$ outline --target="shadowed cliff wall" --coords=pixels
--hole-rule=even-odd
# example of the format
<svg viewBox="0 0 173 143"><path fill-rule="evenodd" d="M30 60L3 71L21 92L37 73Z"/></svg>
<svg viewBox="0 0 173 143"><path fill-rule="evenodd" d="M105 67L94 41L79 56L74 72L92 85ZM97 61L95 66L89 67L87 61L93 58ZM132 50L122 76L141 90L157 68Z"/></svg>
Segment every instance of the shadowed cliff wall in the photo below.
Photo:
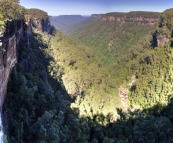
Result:
<svg viewBox="0 0 173 143"><path fill-rule="evenodd" d="M7 22L6 26L6 30L3 37L2 38L2 43L3 43L1 47L0 48L1 52L0 57L0 107L2 106L6 92L7 88L7 86L9 78L10 72L13 67L17 62L17 57L19 41L24 40L24 36L26 35L25 26L24 22L22 20L18 20L18 21Z"/></svg>

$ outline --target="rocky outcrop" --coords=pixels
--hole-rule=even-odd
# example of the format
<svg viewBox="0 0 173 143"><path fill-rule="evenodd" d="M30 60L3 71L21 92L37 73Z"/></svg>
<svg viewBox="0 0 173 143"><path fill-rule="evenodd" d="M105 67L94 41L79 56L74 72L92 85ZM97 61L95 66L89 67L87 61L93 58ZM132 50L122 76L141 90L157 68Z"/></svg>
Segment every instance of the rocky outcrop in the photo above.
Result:
<svg viewBox="0 0 173 143"><path fill-rule="evenodd" d="M128 103L129 91L130 90L126 87L125 89L123 86L120 86L118 90L119 98L120 96L123 111L128 112L126 111L130 111L132 112L137 111L135 110L140 108L136 108L136 107L131 109L131 108ZM137 80L135 75L134 74L131 78L131 79L127 85L130 86L131 89L133 86L135 87L136 80Z"/></svg>
<svg viewBox="0 0 173 143"><path fill-rule="evenodd" d="M31 18L25 18L25 24L27 25L27 29L26 30L28 34L31 34L32 32L32 22Z"/></svg>
<svg viewBox="0 0 173 143"><path fill-rule="evenodd" d="M139 17L135 17L129 18L123 17L109 16L103 15L101 18L102 21L114 21L123 23L128 22L134 22L139 24L154 25L155 23L158 19L159 18L149 18Z"/></svg>
<svg viewBox="0 0 173 143"><path fill-rule="evenodd" d="M26 41L28 41L27 35L31 34L32 32L32 26L43 32L46 32L51 33L52 27L50 26L49 19L42 19L40 20L36 18L25 18L25 22L24 20L19 20L8 22L6 24L6 29L4 33L0 33L0 107L1 109L4 99L7 90L7 86L9 78L10 72L13 67L17 62L17 59L19 44L20 41L24 43L26 43Z"/></svg>
<svg viewBox="0 0 173 143"><path fill-rule="evenodd" d="M162 34L158 35L157 36L157 46L164 46L169 40L168 36L167 38L166 35L160 35Z"/></svg>
<svg viewBox="0 0 173 143"><path fill-rule="evenodd" d="M127 111L129 107L127 101L128 103L128 96L129 92L125 87L124 89L121 85L119 89L118 88L119 96L121 99L121 103L123 108L121 108L125 111Z"/></svg>
<svg viewBox="0 0 173 143"><path fill-rule="evenodd" d="M43 18L41 19L33 18L32 25L33 26L39 30L43 32L48 32L49 34L50 30L50 22L48 18L44 19Z"/></svg>
<svg viewBox="0 0 173 143"><path fill-rule="evenodd" d="M1 53L0 56L0 107L2 107L2 106L7 89L7 86L9 78L10 72L13 67L17 62L17 56L18 50L17 50L19 43L19 41L23 39L23 37L25 34L24 22L21 20L19 21L7 22L6 26L6 30L3 36L4 37L1 37L2 42L2 46L0 48Z"/></svg>
<svg viewBox="0 0 173 143"><path fill-rule="evenodd" d="M52 25L51 27L49 18L44 19L42 18L43 19L35 18L31 18L27 17L29 18L25 18L25 22L27 26L27 33L30 34L32 33L32 25L35 29L36 27L39 31L44 32L51 33L51 31Z"/></svg>
<svg viewBox="0 0 173 143"><path fill-rule="evenodd" d="M121 17L107 16L102 16L101 19L103 21L114 21L121 22L119 21L123 20L125 19Z"/></svg>
<svg viewBox="0 0 173 143"><path fill-rule="evenodd" d="M126 13L120 12L115 12L104 14L93 14L92 17L98 18L102 20L103 21L111 21L120 22L118 23L123 24L127 22L132 22L144 25L154 25L159 18L160 14L155 12L143 12L137 11L135 12L130 12Z"/></svg>
<svg viewBox="0 0 173 143"><path fill-rule="evenodd" d="M7 90L7 86L9 78L10 72L13 67L17 62L17 59L19 44L20 41L26 43L26 41L28 41L27 35L31 34L32 32L32 26L43 32L46 32L51 33L51 28L52 28L49 23L49 19L42 19L40 20L36 18L25 18L25 22L24 20L13 21L9 22L6 23L6 29L4 33L0 33L0 76L0 107L1 109L4 99Z"/></svg>

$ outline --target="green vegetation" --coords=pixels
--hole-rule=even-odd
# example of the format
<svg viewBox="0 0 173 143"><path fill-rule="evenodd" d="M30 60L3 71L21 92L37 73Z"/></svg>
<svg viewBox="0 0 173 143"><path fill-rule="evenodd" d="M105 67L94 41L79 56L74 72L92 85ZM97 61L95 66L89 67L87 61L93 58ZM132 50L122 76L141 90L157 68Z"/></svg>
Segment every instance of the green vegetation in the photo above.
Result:
<svg viewBox="0 0 173 143"><path fill-rule="evenodd" d="M95 143L125 143L129 142L140 143L144 143L157 142L161 143L168 142L173 142L172 132L173 130L173 112L172 108L173 104L172 100L173 94L173 66L173 47L171 41L167 42L164 47L152 47L153 39L152 35L153 27L130 22L122 24L114 21L107 21L95 20L90 24L73 35L76 39L66 36L58 31L54 31L53 36L33 29L33 34L29 37L30 41L30 46L23 42L20 43L19 52L19 62L13 70L10 79L7 96L3 108L3 121L5 125L5 132L9 142L21 142L35 143L40 142L45 143L49 142L54 143L65 143L67 142L80 143L90 142ZM162 14L158 25L157 30L165 29L172 32L173 27L170 23L169 19L173 17L172 10L167 10ZM132 11L131 15L141 15ZM154 12L151 17L156 17ZM166 18L166 22L161 20Z"/></svg>
<svg viewBox="0 0 173 143"><path fill-rule="evenodd" d="M13 2L20 3L20 0L12 0Z"/></svg>
<svg viewBox="0 0 173 143"><path fill-rule="evenodd" d="M153 27L151 27L144 25L140 25L133 23L126 23L122 25L119 23L112 21L97 21L75 34L73 36L80 40L82 43L92 48L95 53L95 57L101 59L99 64L101 65L103 69L107 69L103 74L105 75L106 83L103 87L112 95L118 96L118 89L122 86L129 91L129 101L128 106L131 108L139 108L143 110L147 109L152 107L159 102L165 106L172 97L172 91L169 89L172 88L172 67L171 69L172 61L170 60L172 57L172 50L170 41L166 46L165 44L165 48L161 47L155 48L152 47L152 37L151 32ZM136 82L132 86L128 86L132 76L136 77ZM168 15L169 18L171 12L169 10L169 16L167 10L161 15Z"/></svg>
<svg viewBox="0 0 173 143"><path fill-rule="evenodd" d="M170 31L172 29L173 25L172 19L173 15L173 8L172 8L170 9L169 9L163 12L161 15L159 23L159 27L161 28L165 27L169 29Z"/></svg>
<svg viewBox="0 0 173 143"><path fill-rule="evenodd" d="M29 9L26 9L25 16L26 17L36 18L41 19L46 19L50 17L48 15L47 12L37 9L33 8Z"/></svg>
<svg viewBox="0 0 173 143"><path fill-rule="evenodd" d="M162 13L159 21L156 28L158 33L158 36L163 35L164 35L168 38L172 38L172 34L173 24L172 20L173 14L173 8L166 10Z"/></svg>
<svg viewBox="0 0 173 143"><path fill-rule="evenodd" d="M159 18L160 13L156 12L152 12L140 11L133 11L131 12L126 13L120 12L115 12L104 14L102 15L105 16L112 16L126 18L127 19L140 17L147 18Z"/></svg>
<svg viewBox="0 0 173 143"><path fill-rule="evenodd" d="M64 16L52 17L50 17L51 26L52 25L60 31L65 34L68 34L69 35L80 30L86 26L90 24L96 20L98 19L91 16L92 17L88 17L77 16L73 15L75 16L71 15L73 16L67 16L69 17Z"/></svg>
<svg viewBox="0 0 173 143"><path fill-rule="evenodd" d="M111 17L117 18L121 18L121 22L119 23L128 22L133 22L133 24L135 20L133 19L139 19L135 22L137 23L141 20L143 19L142 24L148 24L150 20L151 23L155 21L155 20L159 18L160 14L161 13L155 12L147 12L139 11L136 11L132 12L125 13L119 12L114 12L103 14L94 14L91 16L80 22L78 22L81 18L77 19L79 18L75 17L75 15L73 19L70 19L74 16L68 16L68 18L67 18L64 16L52 17L50 18L51 24L55 26L55 28L56 28L65 34L72 35L75 33L79 32L83 29L86 29L86 25L87 26L91 24L93 25L93 22L98 21L96 20L107 18L107 21L111 21L108 19ZM76 25L74 22L75 19ZM74 24L71 24L72 23Z"/></svg>
<svg viewBox="0 0 173 143"><path fill-rule="evenodd" d="M130 61L129 56L128 58L127 54L130 54L131 50L135 48L142 50L143 46L150 46L150 41L152 37L148 34L149 35L145 35L153 28L145 25L140 25L132 23L125 23L124 25L120 25L120 23L112 21L113 22L103 21L97 21L90 25L86 27L86 28L74 35L74 37L78 38L82 43L90 47L95 53L95 58L98 58L100 63L97 63L104 69L108 69L104 71L105 77L107 79L102 79L107 81L106 85L107 85L106 89L110 90L111 88L116 89L112 95L118 95L118 89L122 83L123 84L124 84L124 80L129 80L133 73L134 72L130 70L130 64L132 63L123 62L126 61ZM146 41L145 45L143 45L142 46L143 40L144 40Z"/></svg>
<svg viewBox="0 0 173 143"><path fill-rule="evenodd" d="M99 65L100 59L94 55L97 55L91 48L84 46L77 41L69 37L68 37L57 31L54 37L51 37L49 48L44 51L53 58L54 56L54 60L50 62L49 69L51 76L61 81L67 92L76 100L76 104L73 104L74 108L78 103L83 103L78 105L82 106L81 107L81 115L86 114L91 114L92 109L93 115L99 112L103 112L105 114L111 111L113 112L116 107L120 107L120 100L118 96L112 99L112 95L107 91L106 86L106 79L107 75L105 75L106 71L104 68ZM110 108L110 103L114 107L108 111L106 108ZM111 100L104 100L109 96ZM85 105L85 109L82 105L86 103L90 103ZM105 104L105 108L103 106L102 99ZM42 38L46 37L46 33Z"/></svg>
<svg viewBox="0 0 173 143"><path fill-rule="evenodd" d="M0 21L0 27L3 26L5 26L5 22L4 21Z"/></svg>
<svg viewBox="0 0 173 143"><path fill-rule="evenodd" d="M60 87L59 83L50 77L46 68L50 61L51 57L45 55L44 50L49 42L50 41L38 41L37 37L43 37L37 33L36 33L30 36L30 47L27 47L27 43L20 42L19 63L15 67L12 72L10 80L8 87L8 91L6 100L3 107L3 115L5 127L5 133L7 136L8 142L16 142L20 143L27 142L39 142L64 143L69 141L74 142L84 142L88 136L87 122L85 120L79 121L75 114L74 115L69 107L68 97L64 90ZM48 40L51 37L47 35Z"/></svg>
<svg viewBox="0 0 173 143"><path fill-rule="evenodd" d="M17 3L19 2L12 0L0 0L0 6L1 4L0 11L0 20L3 21L9 21L14 20L23 19L24 15L24 8Z"/></svg>
<svg viewBox="0 0 173 143"><path fill-rule="evenodd" d="M114 116L111 113L106 116L100 113L94 114L92 115L92 110L90 116L86 115L80 115L78 108L78 106L71 105L72 109L70 107L69 101L74 101L65 92L55 78L56 78L58 73L61 78L68 70L72 70L74 65L78 64L78 60L74 61L70 61L69 57L71 53L68 49L73 48L84 48L81 44L57 31L53 37L49 35L35 30L34 34L30 38L30 48L26 48L23 44L20 45L19 64L14 68L10 79L7 97L3 107L3 115L6 126L5 131L9 142L50 142L61 143L72 142L76 143L95 142L105 143L128 142L172 142L173 138L172 137L173 126L172 122L172 100L169 100L169 104L167 106L157 102L154 106L143 111L128 112L128 114L120 109L115 110L120 119L113 121ZM161 47L154 49L155 52L164 55L164 58L171 56L171 54L167 55L173 49L168 46L168 49ZM58 56L51 57L49 54L54 53L57 49L60 51ZM69 54L63 61L57 58L65 56L65 52ZM162 56L158 55L158 63L164 61ZM79 58L82 58L87 52L91 52L89 48L87 51L83 51L83 55ZM48 74L48 70L50 70L51 74L54 78L54 79ZM67 67L67 63L70 65L69 69L62 69ZM151 49L143 49L149 51L153 54ZM84 106L88 106L86 102ZM144 65L148 63L143 62Z"/></svg>

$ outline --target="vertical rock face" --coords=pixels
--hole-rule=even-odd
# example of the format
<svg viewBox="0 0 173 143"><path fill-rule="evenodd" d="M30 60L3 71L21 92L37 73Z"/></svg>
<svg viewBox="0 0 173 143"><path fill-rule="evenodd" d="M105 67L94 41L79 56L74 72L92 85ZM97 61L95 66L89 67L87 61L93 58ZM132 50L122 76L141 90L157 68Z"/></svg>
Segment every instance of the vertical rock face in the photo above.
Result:
<svg viewBox="0 0 173 143"><path fill-rule="evenodd" d="M52 29L53 31L51 24L50 26L50 21L48 16L45 18L30 18L32 17L25 18L25 22L22 20L17 20L9 22L6 23L6 29L4 33L0 33L0 107L1 109L4 99L7 90L7 86L9 78L10 72L14 65L17 63L18 47L20 41L26 42L28 39L26 36L32 33L32 26L43 32L51 33Z"/></svg>
<svg viewBox="0 0 173 143"><path fill-rule="evenodd" d="M50 22L48 18L45 19L41 18L43 19L33 18L25 18L25 22L27 26L27 33L30 34L32 33L32 27L31 29L32 26L36 28L40 31L50 33L50 31L51 27Z"/></svg>
<svg viewBox="0 0 173 143"><path fill-rule="evenodd" d="M161 35L157 36L157 46L164 46L169 40L169 38L168 38L164 35Z"/></svg>
<svg viewBox="0 0 173 143"><path fill-rule="evenodd" d="M7 22L6 27L6 29L5 33L1 33L0 36L0 43L1 41L0 50L0 109L1 109L4 99L7 90L7 86L9 78L10 72L13 67L17 62L18 48L19 42L22 40L27 41L27 39L26 35L28 35L32 33L32 26L43 32L47 32L50 33L51 31L51 27L49 23L49 19L42 19L40 20L36 18L32 19L33 18L25 18L25 22L22 20Z"/></svg>
<svg viewBox="0 0 173 143"><path fill-rule="evenodd" d="M32 22L31 18L25 18L25 24L27 25L27 29L26 30L28 34L31 34L32 32Z"/></svg>
<svg viewBox="0 0 173 143"><path fill-rule="evenodd" d="M23 37L24 33L24 28L23 21L15 21L11 22L8 22L6 27L6 31L4 34L3 40L3 44L0 48L1 52L3 50L4 52L0 54L0 108L1 108L3 103L7 88L7 84L9 79L10 72L14 65L16 64L17 60L17 50L19 42Z"/></svg>
<svg viewBox="0 0 173 143"><path fill-rule="evenodd" d="M13 67L17 62L18 48L19 42L22 40L26 41L28 39L25 36L32 33L32 26L43 32L47 32L50 33L51 29L51 27L49 23L49 19L42 19L40 20L36 18L33 19L29 18L25 18L25 23L21 20L9 22L7 22L6 27L6 32L0 35L0 40L2 44L1 46L0 44L0 107L1 109L4 99L7 90L7 86L9 78L10 72Z"/></svg>

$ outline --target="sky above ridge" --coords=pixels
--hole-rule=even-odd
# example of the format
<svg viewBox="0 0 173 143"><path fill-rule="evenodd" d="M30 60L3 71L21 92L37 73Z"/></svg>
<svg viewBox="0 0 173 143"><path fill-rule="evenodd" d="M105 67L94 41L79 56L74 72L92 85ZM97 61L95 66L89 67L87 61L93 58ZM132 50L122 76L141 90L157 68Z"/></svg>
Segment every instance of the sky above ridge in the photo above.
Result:
<svg viewBox="0 0 173 143"><path fill-rule="evenodd" d="M98 14L112 12L120 12L139 11L151 11L162 12L167 9L169 8L173 8L173 0L20 0L20 4L26 8L37 8L46 11L50 15L54 16L61 15L72 15L76 14L85 15Z"/></svg>

